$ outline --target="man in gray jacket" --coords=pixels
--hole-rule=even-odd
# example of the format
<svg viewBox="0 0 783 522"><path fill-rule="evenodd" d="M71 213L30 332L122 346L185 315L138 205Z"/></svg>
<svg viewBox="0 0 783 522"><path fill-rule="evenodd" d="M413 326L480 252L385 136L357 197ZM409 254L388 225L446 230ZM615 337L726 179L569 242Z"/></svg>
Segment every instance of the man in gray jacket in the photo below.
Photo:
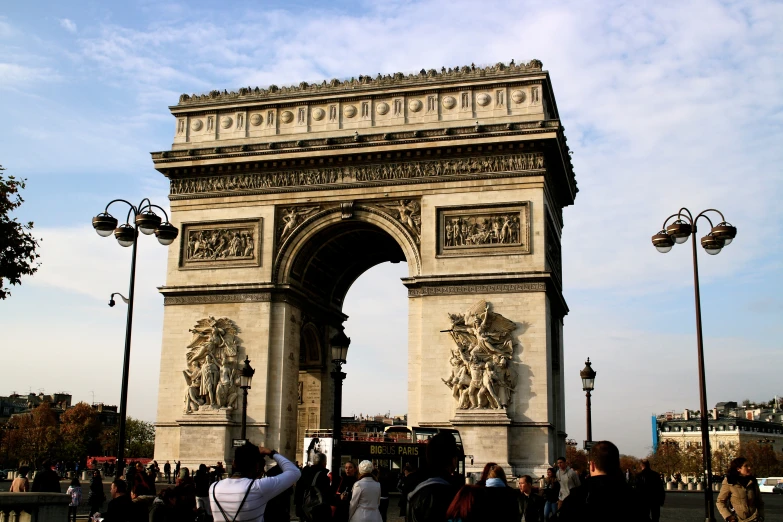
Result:
<svg viewBox="0 0 783 522"><path fill-rule="evenodd" d="M570 493L571 489L580 486L580 481L578 475L574 470L567 466L564 456L557 459L558 469L556 473L556 477L560 484L560 489L558 499L558 511L562 506L563 501L567 498Z"/></svg>

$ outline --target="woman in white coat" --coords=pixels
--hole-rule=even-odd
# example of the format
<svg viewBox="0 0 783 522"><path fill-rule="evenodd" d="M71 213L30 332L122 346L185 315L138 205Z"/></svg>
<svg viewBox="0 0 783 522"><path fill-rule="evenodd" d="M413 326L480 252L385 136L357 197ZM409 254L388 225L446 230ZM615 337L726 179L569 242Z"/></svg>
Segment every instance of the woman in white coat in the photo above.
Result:
<svg viewBox="0 0 783 522"><path fill-rule="evenodd" d="M383 522L379 509L381 493L381 485L372 477L373 466L372 462L366 460L359 463L359 477L352 489L349 512L349 522Z"/></svg>

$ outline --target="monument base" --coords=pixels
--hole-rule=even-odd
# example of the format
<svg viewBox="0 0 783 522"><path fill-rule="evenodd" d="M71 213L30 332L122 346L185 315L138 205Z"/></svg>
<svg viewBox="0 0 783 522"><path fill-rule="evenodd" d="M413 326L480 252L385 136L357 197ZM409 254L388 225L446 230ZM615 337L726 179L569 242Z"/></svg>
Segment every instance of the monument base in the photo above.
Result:
<svg viewBox="0 0 783 522"><path fill-rule="evenodd" d="M226 409L202 408L182 416L175 422L179 425L179 458L182 466L190 469L192 475L201 463L213 466L222 461L227 470L230 465L233 453L232 438L239 436L241 411Z"/></svg>
<svg viewBox="0 0 783 522"><path fill-rule="evenodd" d="M487 462L493 462L503 467L509 477L512 475L512 468L509 462L509 446L508 435L511 422L506 410L482 409L469 409L465 410L457 410L454 417L450 422L460 433L466 454L466 473L480 474Z"/></svg>

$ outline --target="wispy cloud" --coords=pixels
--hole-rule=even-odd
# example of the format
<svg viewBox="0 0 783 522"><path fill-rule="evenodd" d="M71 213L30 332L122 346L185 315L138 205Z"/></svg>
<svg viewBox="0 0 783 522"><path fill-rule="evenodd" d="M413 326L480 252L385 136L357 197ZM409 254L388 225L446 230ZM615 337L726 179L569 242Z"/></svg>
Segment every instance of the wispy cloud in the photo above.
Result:
<svg viewBox="0 0 783 522"><path fill-rule="evenodd" d="M74 34L77 33L77 24L71 20L67 18L64 18L59 20L60 26L66 30L67 31Z"/></svg>

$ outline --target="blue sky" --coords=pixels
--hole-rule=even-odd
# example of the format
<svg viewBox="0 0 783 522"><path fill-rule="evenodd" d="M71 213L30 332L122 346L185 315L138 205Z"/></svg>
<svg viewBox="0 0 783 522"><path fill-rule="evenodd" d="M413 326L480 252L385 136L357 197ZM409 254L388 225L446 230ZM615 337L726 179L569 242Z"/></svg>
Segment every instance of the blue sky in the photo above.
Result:
<svg viewBox="0 0 783 522"><path fill-rule="evenodd" d="M88 220L115 196L166 204L167 183L153 168L148 152L170 148L175 124L166 107L177 102L179 94L342 77L537 58L549 69L581 190L574 206L566 209L563 242L565 293L571 312L565 319L568 433L578 441L584 438L583 395L577 373L589 355L598 373L594 401L594 436L615 440L624 452L643 455L650 447L649 414L698 406L692 279L689 245L660 256L649 243L664 218L681 207L721 209L739 230L738 238L717 257L700 254L709 403L783 395L778 375L783 364L781 241L783 181L783 90L781 86L783 5L778 2L703 2L482 2L447 1L326 2L10 2L0 13L0 163L12 174L29 179L20 218L34 220L42 245L42 269L0 305L4 358L3 391L70 390L77 400L118 401L125 310L105 306L111 291L126 291L130 252L92 233ZM348 333L353 339L344 409L358 413L406 411L406 293L398 279L406 274L401 265L381 265L361 277L347 297ZM165 279L165 250L151 238L141 242L129 410L132 415L154 421L163 302L156 289Z"/></svg>

